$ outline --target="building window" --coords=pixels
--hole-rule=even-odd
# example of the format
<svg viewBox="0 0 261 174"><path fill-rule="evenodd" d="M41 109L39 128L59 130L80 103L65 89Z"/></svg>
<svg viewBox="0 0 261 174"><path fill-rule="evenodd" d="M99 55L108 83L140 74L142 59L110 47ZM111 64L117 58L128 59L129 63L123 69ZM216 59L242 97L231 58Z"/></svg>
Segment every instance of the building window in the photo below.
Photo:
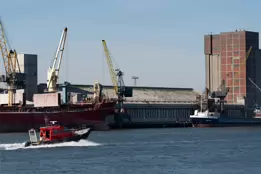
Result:
<svg viewBox="0 0 261 174"><path fill-rule="evenodd" d="M238 79L234 79L234 84L235 86L239 86L240 84L240 80Z"/></svg>
<svg viewBox="0 0 261 174"><path fill-rule="evenodd" d="M236 75L237 77L238 73L237 71L239 70L239 64L234 64L233 69L235 77Z"/></svg>
<svg viewBox="0 0 261 174"><path fill-rule="evenodd" d="M237 93L239 92L239 87L237 86L238 87L234 87L234 92Z"/></svg>

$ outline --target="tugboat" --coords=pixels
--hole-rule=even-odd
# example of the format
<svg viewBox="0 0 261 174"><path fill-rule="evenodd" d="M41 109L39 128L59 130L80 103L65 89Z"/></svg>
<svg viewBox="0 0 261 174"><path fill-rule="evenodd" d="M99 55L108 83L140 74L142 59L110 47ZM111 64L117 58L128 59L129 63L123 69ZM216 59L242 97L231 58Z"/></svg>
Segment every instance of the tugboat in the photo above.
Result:
<svg viewBox="0 0 261 174"><path fill-rule="evenodd" d="M50 121L50 124L46 124L45 126L41 127L40 126L40 131L39 135L40 139L38 140L37 136L36 131L35 129L31 129L28 131L29 135L29 141L26 142L24 146L26 147L31 146L44 145L48 144L52 144L64 142L70 142L72 141L76 142L81 140L82 139L87 139L90 134L92 130L91 128L77 129L69 129L63 126L59 125L57 121Z"/></svg>

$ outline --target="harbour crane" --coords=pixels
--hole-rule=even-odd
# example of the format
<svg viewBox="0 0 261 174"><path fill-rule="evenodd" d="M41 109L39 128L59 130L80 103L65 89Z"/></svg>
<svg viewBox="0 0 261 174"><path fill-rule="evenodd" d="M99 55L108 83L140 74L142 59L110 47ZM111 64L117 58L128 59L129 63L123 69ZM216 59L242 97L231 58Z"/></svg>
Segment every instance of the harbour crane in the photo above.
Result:
<svg viewBox="0 0 261 174"><path fill-rule="evenodd" d="M116 94L118 99L119 109L121 113L124 112L123 104L124 98L125 97L132 97L132 88L126 87L124 83L123 77L123 73L119 68L115 69L114 68L112 62L111 56L110 54L105 40L102 40L102 42L106 58L108 66L110 73L111 78L115 93Z"/></svg>
<svg viewBox="0 0 261 174"><path fill-rule="evenodd" d="M8 42L7 36L5 31L4 28L2 20L0 18L0 47L2 55L6 76L3 80L3 82L6 82L8 86L8 106L12 106L15 102L14 95L16 91L16 89L23 88L24 88L25 82L25 74L21 72L17 56L16 50L13 50Z"/></svg>
<svg viewBox="0 0 261 174"><path fill-rule="evenodd" d="M57 92L57 83L59 75L60 68L63 55L64 48L67 34L67 27L65 27L62 33L60 40L53 63L51 67L49 67L47 77L47 92Z"/></svg>

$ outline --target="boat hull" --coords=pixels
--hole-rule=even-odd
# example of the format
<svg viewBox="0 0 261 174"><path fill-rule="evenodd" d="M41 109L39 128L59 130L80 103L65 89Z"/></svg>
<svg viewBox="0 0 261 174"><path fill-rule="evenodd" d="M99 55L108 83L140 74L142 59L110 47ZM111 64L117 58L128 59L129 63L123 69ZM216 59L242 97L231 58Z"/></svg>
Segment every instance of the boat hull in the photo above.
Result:
<svg viewBox="0 0 261 174"><path fill-rule="evenodd" d="M81 108L67 109L59 110L50 108L46 109L43 109L35 111L31 110L26 112L27 111L6 112L0 111L0 133L17 132L26 132L30 129L33 128L37 130L40 127L45 124L45 118L48 118L50 120L56 120L61 124L70 128L73 127L83 127L81 126L91 127L95 130L108 130L109 128L105 122L105 118L109 115L114 114L114 109L115 101L110 103L102 103L98 105L92 106L88 106L88 108Z"/></svg>
<svg viewBox="0 0 261 174"><path fill-rule="evenodd" d="M48 141L44 141L36 143L32 143L29 141L26 142L24 146L26 147L30 146L34 146L45 145L54 144L68 142L77 142L83 139L87 139L89 136L92 130L91 127L87 132L83 134L77 135L67 138L56 140Z"/></svg>
<svg viewBox="0 0 261 174"><path fill-rule="evenodd" d="M217 127L215 126L219 124L219 120L214 118L191 118L192 126L193 127Z"/></svg>
<svg viewBox="0 0 261 174"><path fill-rule="evenodd" d="M210 119L202 118L196 118L198 119L193 118L192 120L191 118L192 126L195 127L202 127L200 128L207 127L246 127L261 126L261 119L249 118L250 119L244 118L239 119L235 118L221 118L214 120L208 121L206 121Z"/></svg>

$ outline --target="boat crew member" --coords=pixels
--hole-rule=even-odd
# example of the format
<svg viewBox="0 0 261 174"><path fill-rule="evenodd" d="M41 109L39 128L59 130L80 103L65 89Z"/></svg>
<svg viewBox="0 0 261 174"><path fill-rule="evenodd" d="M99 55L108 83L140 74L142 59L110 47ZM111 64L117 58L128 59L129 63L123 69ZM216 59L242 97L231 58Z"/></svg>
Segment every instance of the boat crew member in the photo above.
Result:
<svg viewBox="0 0 261 174"><path fill-rule="evenodd" d="M43 132L41 132L40 135L40 141L43 141L44 136L45 136Z"/></svg>

